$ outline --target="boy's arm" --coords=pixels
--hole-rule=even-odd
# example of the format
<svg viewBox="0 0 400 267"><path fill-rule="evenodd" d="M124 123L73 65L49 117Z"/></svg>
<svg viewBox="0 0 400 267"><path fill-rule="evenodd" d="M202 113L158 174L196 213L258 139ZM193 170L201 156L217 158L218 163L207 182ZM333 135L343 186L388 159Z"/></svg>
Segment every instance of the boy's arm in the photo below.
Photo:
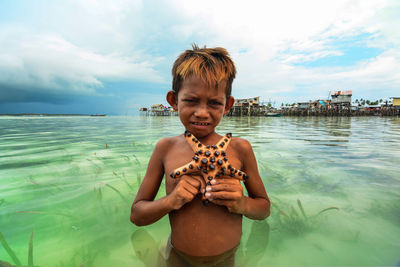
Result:
<svg viewBox="0 0 400 267"><path fill-rule="evenodd" d="M198 194L200 186L200 181L195 178L187 176L182 176L179 182L172 192L166 196L154 201L160 186L164 173L164 168L163 164L164 158L170 146L169 142L165 139L158 142L150 159L145 176L134 201L132 205L130 218L131 222L139 226L147 225L155 222L173 210L181 208L186 203L190 201Z"/></svg>
<svg viewBox="0 0 400 267"><path fill-rule="evenodd" d="M252 148L248 140L240 139L238 143L238 150L240 153L243 164L243 170L251 177L244 183L248 192L248 197L243 194L243 188L239 180L230 178L215 179L212 183L211 187L206 188L213 203L226 206L230 212L242 214L248 218L261 220L267 218L270 214L270 202L263 183L259 174L256 159Z"/></svg>
<svg viewBox="0 0 400 267"><path fill-rule="evenodd" d="M163 139L158 142L149 161L146 173L134 201L132 205L130 218L131 222L139 226L153 223L161 218L169 212L168 207L163 202L163 198L153 201L158 191L164 174L163 159L165 152L166 141Z"/></svg>

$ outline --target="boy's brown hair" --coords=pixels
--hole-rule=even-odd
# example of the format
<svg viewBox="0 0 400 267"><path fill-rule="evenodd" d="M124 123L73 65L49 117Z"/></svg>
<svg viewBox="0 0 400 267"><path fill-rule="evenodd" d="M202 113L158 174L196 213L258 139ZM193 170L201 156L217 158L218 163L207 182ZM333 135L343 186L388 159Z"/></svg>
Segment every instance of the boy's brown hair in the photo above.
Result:
<svg viewBox="0 0 400 267"><path fill-rule="evenodd" d="M227 84L226 89L226 96L227 100L231 96L232 84L236 74L236 68L226 49L220 47L212 48L200 48L195 44L192 45L193 50L187 50L180 55L174 63L172 70L173 82L172 89L177 96L184 80L192 75L196 76L207 83L210 88L216 88L221 80L226 80Z"/></svg>

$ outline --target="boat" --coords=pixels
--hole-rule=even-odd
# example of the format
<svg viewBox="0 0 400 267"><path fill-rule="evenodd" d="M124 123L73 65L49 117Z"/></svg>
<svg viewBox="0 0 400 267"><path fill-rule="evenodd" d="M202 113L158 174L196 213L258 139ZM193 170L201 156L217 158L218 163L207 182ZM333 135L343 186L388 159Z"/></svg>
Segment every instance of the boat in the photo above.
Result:
<svg viewBox="0 0 400 267"><path fill-rule="evenodd" d="M265 114L265 116L270 117L280 117L283 115L280 113L269 112Z"/></svg>
<svg viewBox="0 0 400 267"><path fill-rule="evenodd" d="M105 114L93 114L89 116L96 117L103 117L107 115Z"/></svg>

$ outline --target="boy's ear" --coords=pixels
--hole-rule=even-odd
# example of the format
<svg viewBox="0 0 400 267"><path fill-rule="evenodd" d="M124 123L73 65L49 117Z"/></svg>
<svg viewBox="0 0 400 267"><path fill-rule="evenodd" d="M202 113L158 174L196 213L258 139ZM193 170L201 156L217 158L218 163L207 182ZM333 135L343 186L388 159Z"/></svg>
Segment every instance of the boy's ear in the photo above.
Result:
<svg viewBox="0 0 400 267"><path fill-rule="evenodd" d="M171 90L170 92L169 90L166 96L166 99L167 101L171 106L174 110L175 111L177 111L178 110L177 105L177 96L176 96L174 91Z"/></svg>
<svg viewBox="0 0 400 267"><path fill-rule="evenodd" d="M224 115L230 110L234 103L234 97L231 96L227 99L225 107Z"/></svg>

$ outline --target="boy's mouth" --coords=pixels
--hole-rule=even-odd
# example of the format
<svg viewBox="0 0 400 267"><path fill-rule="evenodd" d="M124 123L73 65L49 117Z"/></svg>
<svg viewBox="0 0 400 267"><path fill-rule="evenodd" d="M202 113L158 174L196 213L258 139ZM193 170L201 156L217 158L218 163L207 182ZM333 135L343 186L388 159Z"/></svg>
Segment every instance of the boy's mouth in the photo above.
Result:
<svg viewBox="0 0 400 267"><path fill-rule="evenodd" d="M203 126L207 126L211 124L210 123L204 122L192 122L193 125Z"/></svg>

